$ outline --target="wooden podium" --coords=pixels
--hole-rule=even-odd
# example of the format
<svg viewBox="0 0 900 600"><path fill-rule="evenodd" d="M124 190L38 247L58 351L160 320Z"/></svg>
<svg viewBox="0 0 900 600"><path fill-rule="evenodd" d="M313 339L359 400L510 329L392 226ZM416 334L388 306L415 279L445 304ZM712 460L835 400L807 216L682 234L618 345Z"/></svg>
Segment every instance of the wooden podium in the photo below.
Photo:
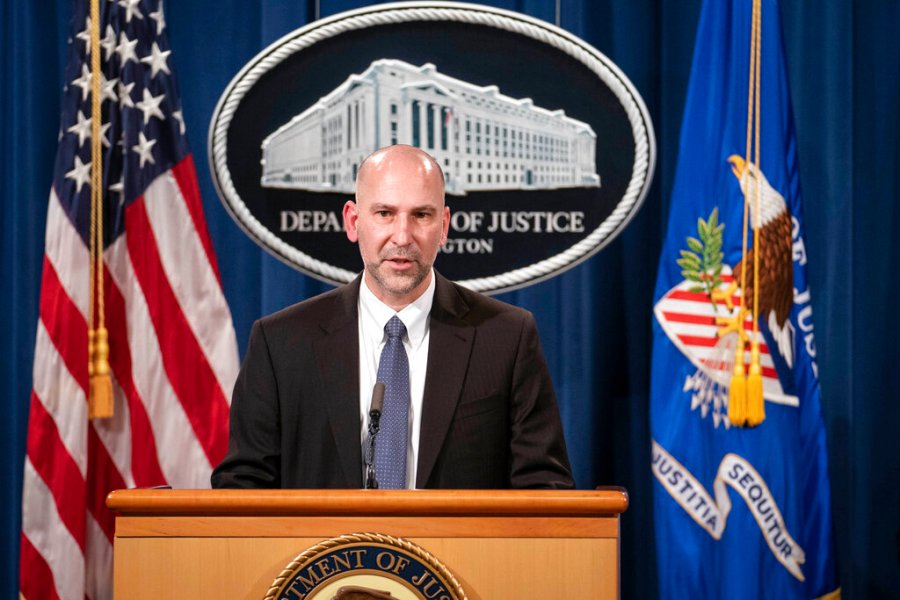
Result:
<svg viewBox="0 0 900 600"><path fill-rule="evenodd" d="M619 593L619 515L627 509L627 493L621 487L595 491L329 490L123 490L111 492L106 504L117 513L114 548L114 597L132 600L167 598L225 598L262 600L278 574L300 553L326 539L345 534L375 532L409 540L431 553L452 572L471 600L586 598L617 598Z"/></svg>

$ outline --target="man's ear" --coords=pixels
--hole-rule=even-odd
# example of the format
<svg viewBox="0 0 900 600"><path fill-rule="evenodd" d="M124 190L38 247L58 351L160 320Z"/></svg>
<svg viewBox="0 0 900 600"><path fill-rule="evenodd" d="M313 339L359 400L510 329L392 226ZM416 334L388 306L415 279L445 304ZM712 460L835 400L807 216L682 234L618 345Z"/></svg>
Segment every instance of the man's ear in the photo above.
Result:
<svg viewBox="0 0 900 600"><path fill-rule="evenodd" d="M357 227L358 215L358 205L353 201L348 199L343 208L343 219L347 237L351 242L356 243L358 240L358 231Z"/></svg>
<svg viewBox="0 0 900 600"><path fill-rule="evenodd" d="M449 207L445 204L442 216L442 232L440 245L442 246L447 242L450 223L450 211Z"/></svg>

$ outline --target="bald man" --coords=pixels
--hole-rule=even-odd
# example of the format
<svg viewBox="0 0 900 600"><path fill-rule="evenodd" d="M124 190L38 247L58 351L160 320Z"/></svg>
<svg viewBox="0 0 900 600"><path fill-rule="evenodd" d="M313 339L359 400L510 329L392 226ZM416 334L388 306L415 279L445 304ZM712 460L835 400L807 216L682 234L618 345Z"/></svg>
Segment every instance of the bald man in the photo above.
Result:
<svg viewBox="0 0 900 600"><path fill-rule="evenodd" d="M362 488L370 402L388 340L387 323L399 318L402 346L408 368L402 375L407 391L401 427L407 449L399 464L399 488L573 488L573 484L556 400L531 313L457 286L432 269L439 247L447 241L450 212L444 201L444 177L439 165L427 154L414 147L399 145L378 150L363 161L357 176L356 201L348 201L343 210L347 237L358 245L365 270L353 282L256 321L252 329L247 353L234 389L228 454L212 475L213 488ZM385 417L393 400L389 395L385 402ZM381 431L376 443L388 444Z"/></svg>

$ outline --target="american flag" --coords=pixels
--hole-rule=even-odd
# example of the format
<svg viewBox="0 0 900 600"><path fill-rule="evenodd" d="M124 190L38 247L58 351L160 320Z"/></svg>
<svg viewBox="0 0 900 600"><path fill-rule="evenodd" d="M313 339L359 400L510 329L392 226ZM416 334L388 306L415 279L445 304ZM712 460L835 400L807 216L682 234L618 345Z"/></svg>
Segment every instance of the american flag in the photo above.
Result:
<svg viewBox="0 0 900 600"><path fill-rule="evenodd" d="M25 598L111 598L114 518L104 505L107 492L118 488L166 485L183 488L208 488L211 469L226 452L230 392L238 369L235 335L202 209L193 161L188 146L160 0L101 0L100 24L91 23L88 0L75 0L57 154L49 202L24 481L19 590ZM94 26L99 26L101 62L105 315L109 336L115 410L113 418L88 421L89 236L91 145L91 98L90 35Z"/></svg>

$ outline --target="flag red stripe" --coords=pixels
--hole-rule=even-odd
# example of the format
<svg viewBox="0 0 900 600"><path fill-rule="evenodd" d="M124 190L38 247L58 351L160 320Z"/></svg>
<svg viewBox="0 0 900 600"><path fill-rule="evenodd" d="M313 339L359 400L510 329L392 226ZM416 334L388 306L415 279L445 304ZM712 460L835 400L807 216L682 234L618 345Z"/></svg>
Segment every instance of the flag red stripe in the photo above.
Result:
<svg viewBox="0 0 900 600"><path fill-rule="evenodd" d="M227 449L227 429L216 425L227 422L229 408L228 403L208 362L177 302L164 271L142 199L138 199L126 209L127 244L134 271L147 301L149 315L156 331L168 379L180 401L210 464L217 464Z"/></svg>
<svg viewBox="0 0 900 600"><path fill-rule="evenodd" d="M55 584L49 585L47 584L54 581L53 574L48 564L37 550L23 533L20 537L20 592L25 599L59 600Z"/></svg>
<svg viewBox="0 0 900 600"><path fill-rule="evenodd" d="M672 322L688 323L692 324L709 325L715 325L715 318L710 316L698 315L663 311L663 315L666 320Z"/></svg>
<svg viewBox="0 0 900 600"><path fill-rule="evenodd" d="M88 382L88 346L87 323L83 315L69 297L62 285L55 268L45 255L43 264L42 283L40 305L40 315L49 336L69 371L82 388L87 394Z"/></svg>
<svg viewBox="0 0 900 600"><path fill-rule="evenodd" d="M111 544L114 536L114 516L105 504L107 494L116 489L122 489L127 487L125 482L99 438L95 429L92 425L88 430L88 480L86 504Z"/></svg>
<svg viewBox="0 0 900 600"><path fill-rule="evenodd" d="M678 339L686 345L704 347L714 347L718 342L718 338L712 337L707 337L688 335L678 335ZM768 354L769 352L767 345L761 342L760 347L760 352L763 354Z"/></svg>
<svg viewBox="0 0 900 600"><path fill-rule="evenodd" d="M184 159L175 165L171 170L181 191L186 206L191 216L196 233L205 251L207 259L221 287L221 278L215 253L204 216L202 203L198 186L196 172L192 154L188 154Z"/></svg>
<svg viewBox="0 0 900 600"><path fill-rule="evenodd" d="M668 299L681 300L706 303L710 303L710 298L707 294L698 292L692 292L684 290L674 290L665 297ZM734 306L738 307L741 305L739 296L732 295L732 299ZM726 303L724 299L716 301L716 304L724 306Z"/></svg>
<svg viewBox="0 0 900 600"><path fill-rule="evenodd" d="M667 321L673 322L712 326L715 326L715 318L707 316L663 311L663 316ZM717 338L705 338L697 336L690 336L684 335L678 337L687 344L700 346L711 347L715 345ZM745 321L743 325L744 330L751 333L753 329L753 324L749 321ZM765 354L769 353L767 345L763 343L760 346L760 351Z"/></svg>
<svg viewBox="0 0 900 600"><path fill-rule="evenodd" d="M55 423L35 393L32 391L27 448L27 453L36 471L52 493L60 518L83 552L85 547L84 494L85 482L77 465L68 452L60 437Z"/></svg>
<svg viewBox="0 0 900 600"><path fill-rule="evenodd" d="M678 337L684 344L692 346L709 347L714 347L718 341L718 339L711 337L705 337L686 335L679 335Z"/></svg>
<svg viewBox="0 0 900 600"><path fill-rule="evenodd" d="M107 268L106 272L105 299L106 317L110 343L110 356L111 368L128 402L132 451L131 467L133 480L137 487L146 487L164 485L166 481L159 463L156 442L143 401L135 387L132 375L132 360L128 337L125 301Z"/></svg>

